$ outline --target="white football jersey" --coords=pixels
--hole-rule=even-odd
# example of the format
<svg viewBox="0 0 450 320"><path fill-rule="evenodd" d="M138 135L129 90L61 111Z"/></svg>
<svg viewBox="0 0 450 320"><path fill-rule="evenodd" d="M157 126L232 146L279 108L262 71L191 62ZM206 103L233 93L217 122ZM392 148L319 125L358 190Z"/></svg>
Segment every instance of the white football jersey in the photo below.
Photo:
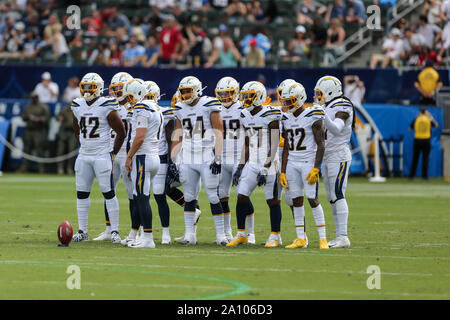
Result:
<svg viewBox="0 0 450 320"><path fill-rule="evenodd" d="M80 130L80 148L79 153L86 155L98 155L107 153L111 151L110 145L111 143L111 128L107 119L109 113L116 110L118 106L118 103L116 99L111 97L99 97L90 107L86 102L84 98L77 98L72 101L71 109L78 122Z"/></svg>
<svg viewBox="0 0 450 320"><path fill-rule="evenodd" d="M213 151L215 143L215 138L210 119L212 112L221 112L221 104L217 99L210 97L202 96L194 107L182 102L176 104L173 109L174 116L180 121L183 131L182 147L183 151L183 155L194 154L209 154Z"/></svg>
<svg viewBox="0 0 450 320"><path fill-rule="evenodd" d="M118 107L116 109L118 112L123 122L125 128L126 136L121 148L116 156L126 156L127 152L127 138L129 135L129 131L131 126L130 121L131 120L128 116L128 110L123 106L119 104L118 103ZM111 129L111 139L110 150L113 151L115 138L116 138L116 134L114 130Z"/></svg>
<svg viewBox="0 0 450 320"><path fill-rule="evenodd" d="M159 151L159 143L164 127L164 119L159 107L155 102L149 100L145 100L136 104L133 109L133 114L131 122L132 126L131 139L130 147L136 135L137 128L146 128L146 135L143 143L135 155L146 154L153 154L157 155Z"/></svg>
<svg viewBox="0 0 450 320"><path fill-rule="evenodd" d="M304 109L297 118L293 113L284 113L282 119L283 131L285 132L287 140L289 144L289 152L288 161L314 161L317 148L312 128L313 124L317 121L322 121L324 118L324 110L318 106Z"/></svg>
<svg viewBox="0 0 450 320"><path fill-rule="evenodd" d="M280 109L269 106L262 106L262 110L261 110L253 116L247 109L243 109L241 113L241 122L246 131L246 133L249 137L249 163L254 164L263 164L266 162L270 145L270 139L269 124L274 121L280 121L282 115ZM274 157L274 162L278 162L278 146L277 144L275 159Z"/></svg>
<svg viewBox="0 0 450 320"><path fill-rule="evenodd" d="M324 110L328 117L333 121L335 120L335 116L337 112L344 112L349 114L349 116L345 122L345 127L339 135L333 135L330 131L326 130L325 145L325 152L324 159L327 160L342 162L351 160L351 153L349 147L349 143L351 138L353 118L354 117L353 106L351 102L346 97L340 97L329 102L326 106Z"/></svg>
<svg viewBox="0 0 450 320"><path fill-rule="evenodd" d="M164 155L168 153L168 146L165 129L166 126L169 122L170 121L175 119L174 112L173 114L173 110L169 105L168 107L164 107L160 106L161 111L163 115L164 121L164 130L162 131L161 138L159 144L159 155Z"/></svg>
<svg viewBox="0 0 450 320"><path fill-rule="evenodd" d="M241 123L241 119L240 115L242 110L241 103L237 101L229 107L223 107L221 113L221 117L223 122L224 140L223 145L222 162L225 164L237 164L241 156L242 152L243 145L245 141L245 134L244 129Z"/></svg>

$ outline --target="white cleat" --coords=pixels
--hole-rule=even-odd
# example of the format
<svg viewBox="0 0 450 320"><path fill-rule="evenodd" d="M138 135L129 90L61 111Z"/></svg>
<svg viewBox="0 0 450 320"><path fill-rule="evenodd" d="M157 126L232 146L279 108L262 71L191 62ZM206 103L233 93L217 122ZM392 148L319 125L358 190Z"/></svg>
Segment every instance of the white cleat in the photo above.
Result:
<svg viewBox="0 0 450 320"><path fill-rule="evenodd" d="M215 244L216 243L218 245L225 246L230 242L227 237L223 234L224 235L218 235L216 238Z"/></svg>
<svg viewBox="0 0 450 320"><path fill-rule="evenodd" d="M171 244L172 242L170 234L168 232L166 233L163 231L162 239L161 244ZM184 236L183 237L184 239Z"/></svg>
<svg viewBox="0 0 450 320"><path fill-rule="evenodd" d="M255 244L256 242L255 238L255 234L254 233L251 233L247 234L247 240L248 238L247 244Z"/></svg>
<svg viewBox="0 0 450 320"><path fill-rule="evenodd" d="M103 232L97 237L92 240L96 241L104 241L111 240L111 233L105 230L104 232Z"/></svg>
<svg viewBox="0 0 450 320"><path fill-rule="evenodd" d="M176 237L174 240L177 242L184 241L185 237L184 233L181 237Z"/></svg>
<svg viewBox="0 0 450 320"><path fill-rule="evenodd" d="M88 233L83 233L80 229L74 236L73 234L72 241L74 242L78 242L89 241L89 237Z"/></svg>
<svg viewBox="0 0 450 320"><path fill-rule="evenodd" d="M154 242L153 239L141 239L134 241L129 244L128 243L128 247L133 248L154 248L156 247Z"/></svg>
<svg viewBox="0 0 450 320"><path fill-rule="evenodd" d="M346 236L340 236L335 239L330 241L328 244L330 248L349 248L350 246L350 241L348 237Z"/></svg>
<svg viewBox="0 0 450 320"><path fill-rule="evenodd" d="M137 240L135 238L131 238L127 236L128 237L125 237L122 241L121 239L121 243L123 246L127 246L131 243Z"/></svg>
<svg viewBox="0 0 450 320"><path fill-rule="evenodd" d="M111 233L111 242L114 244L121 243L121 239L122 240L118 232L114 231L112 232Z"/></svg>
<svg viewBox="0 0 450 320"><path fill-rule="evenodd" d="M231 231L230 232L226 232L225 234L226 240L227 238L228 243L232 241L234 238Z"/></svg>
<svg viewBox="0 0 450 320"><path fill-rule="evenodd" d="M188 234L186 234L183 238L183 239L178 241L179 244L188 245L196 245L197 242L196 238L196 234L192 233Z"/></svg>

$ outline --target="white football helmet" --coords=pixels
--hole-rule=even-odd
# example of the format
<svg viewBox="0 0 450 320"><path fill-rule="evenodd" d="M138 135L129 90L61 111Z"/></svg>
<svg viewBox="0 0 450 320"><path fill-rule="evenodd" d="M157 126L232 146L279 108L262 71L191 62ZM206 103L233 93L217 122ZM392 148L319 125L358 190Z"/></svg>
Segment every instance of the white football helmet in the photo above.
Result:
<svg viewBox="0 0 450 320"><path fill-rule="evenodd" d="M188 104L192 103L195 99L199 98L202 94L202 84L199 79L193 76L187 76L182 79L179 84L178 90L180 94L179 93L179 97L180 101Z"/></svg>
<svg viewBox="0 0 450 320"><path fill-rule="evenodd" d="M102 95L104 87L104 82L102 78L96 73L86 73L88 74L84 75L80 82L79 86L81 95L86 101L90 101Z"/></svg>
<svg viewBox="0 0 450 320"><path fill-rule="evenodd" d="M314 89L314 102L315 102L321 105L335 98L343 95L342 89L342 85L339 79L335 77L331 76L324 76L318 80Z"/></svg>
<svg viewBox="0 0 450 320"><path fill-rule="evenodd" d="M264 85L260 82L256 81L252 81L245 83L241 90L239 96L239 100L243 103L242 107L246 108L250 111L256 106L260 106L264 104L266 100L267 96L266 89Z"/></svg>
<svg viewBox="0 0 450 320"><path fill-rule="evenodd" d="M219 80L216 86L215 93L217 99L221 102L224 107L229 107L238 100L239 92L239 84L234 78L230 77L224 77Z"/></svg>
<svg viewBox="0 0 450 320"><path fill-rule="evenodd" d="M158 85L153 81L146 81L144 82L146 86L147 92L144 98L146 100L152 100L157 103L159 102L160 98L160 89Z"/></svg>
<svg viewBox="0 0 450 320"><path fill-rule="evenodd" d="M293 113L297 110L302 107L305 102L307 98L305 88L299 83L295 83L288 87L286 85L282 91L280 95L280 101L283 107L285 107L289 113Z"/></svg>
<svg viewBox="0 0 450 320"><path fill-rule="evenodd" d="M281 104L280 97L282 91L285 87L289 87L295 83L296 83L296 81L292 79L285 79L278 85L277 92L278 99Z"/></svg>
<svg viewBox="0 0 450 320"><path fill-rule="evenodd" d="M143 99L147 92L145 84L143 80L141 79L135 78L127 82L123 88L123 92L124 98L128 104L129 102L132 107Z"/></svg>
<svg viewBox="0 0 450 320"><path fill-rule="evenodd" d="M133 78L129 73L125 72L119 72L114 75L109 86L109 95L114 97L120 102L122 102L124 98L123 92L123 88L126 83L133 79Z"/></svg>

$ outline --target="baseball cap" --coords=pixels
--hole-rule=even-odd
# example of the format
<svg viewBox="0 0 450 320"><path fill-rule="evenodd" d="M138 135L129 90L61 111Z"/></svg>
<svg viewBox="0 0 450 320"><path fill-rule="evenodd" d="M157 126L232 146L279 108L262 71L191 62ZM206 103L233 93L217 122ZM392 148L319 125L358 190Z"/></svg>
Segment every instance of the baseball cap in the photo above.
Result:
<svg viewBox="0 0 450 320"><path fill-rule="evenodd" d="M393 35L400 36L402 35L402 32L397 28L393 28L391 31L392 36Z"/></svg>
<svg viewBox="0 0 450 320"><path fill-rule="evenodd" d="M306 30L304 26L302 25L298 25L295 30L296 30L296 33L306 33Z"/></svg>
<svg viewBox="0 0 450 320"><path fill-rule="evenodd" d="M42 79L45 80L51 80L51 76L49 72L44 72L42 75Z"/></svg>
<svg viewBox="0 0 450 320"><path fill-rule="evenodd" d="M257 40L254 38L252 38L251 40L250 38L249 45L254 46L252 45L257 45Z"/></svg>

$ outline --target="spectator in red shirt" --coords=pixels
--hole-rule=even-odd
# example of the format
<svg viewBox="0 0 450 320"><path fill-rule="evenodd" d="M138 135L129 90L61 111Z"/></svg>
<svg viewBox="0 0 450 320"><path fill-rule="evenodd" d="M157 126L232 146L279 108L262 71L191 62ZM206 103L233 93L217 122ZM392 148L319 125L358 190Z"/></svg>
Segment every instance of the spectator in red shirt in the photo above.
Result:
<svg viewBox="0 0 450 320"><path fill-rule="evenodd" d="M172 16L168 16L166 20L164 21L160 36L160 64L173 64L177 61L183 59L183 50L181 44L182 40L182 36L180 31L176 25L176 19Z"/></svg>
<svg viewBox="0 0 450 320"><path fill-rule="evenodd" d="M109 57L106 62L107 66L119 66L121 65L121 61L122 53L119 49L117 43L113 42L112 42L109 47L110 54Z"/></svg>
<svg viewBox="0 0 450 320"><path fill-rule="evenodd" d="M87 24L87 29L86 34L89 35L98 35L100 32L102 25L102 21L100 13L97 9L92 12L92 16L84 18L82 21L83 24Z"/></svg>

